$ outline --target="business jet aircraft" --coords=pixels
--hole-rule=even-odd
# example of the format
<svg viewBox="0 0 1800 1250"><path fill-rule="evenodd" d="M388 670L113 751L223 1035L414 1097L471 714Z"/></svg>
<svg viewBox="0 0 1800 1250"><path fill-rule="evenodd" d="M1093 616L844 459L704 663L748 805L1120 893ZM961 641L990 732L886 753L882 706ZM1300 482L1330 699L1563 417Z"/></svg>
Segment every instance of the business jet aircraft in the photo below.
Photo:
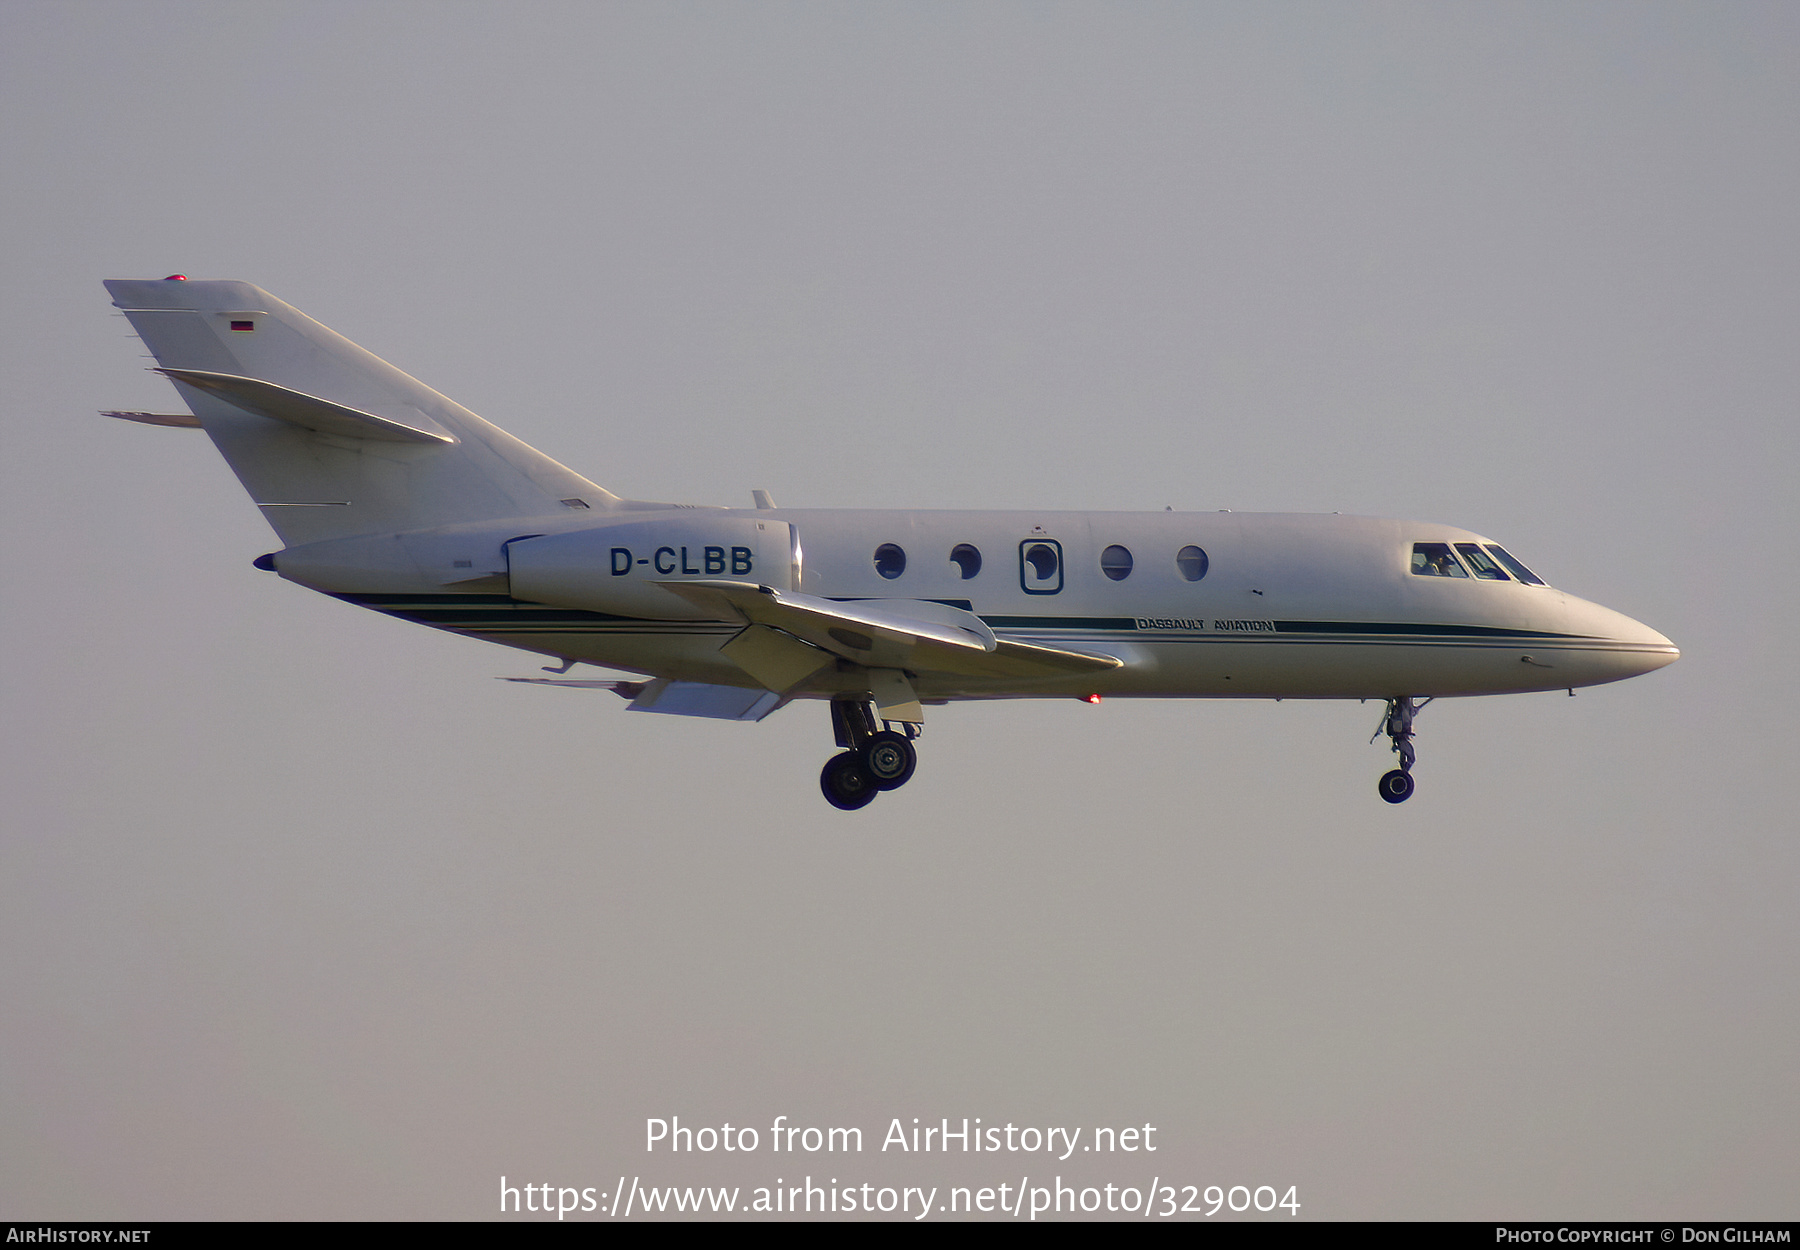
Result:
<svg viewBox="0 0 1800 1250"><path fill-rule="evenodd" d="M809 510L780 509L760 490L750 510L626 500L593 484L251 284L174 277L105 284L193 415L109 412L138 422L204 428L285 545L254 564L353 605L559 659L559 676L581 662L639 675L631 680L513 679L615 691L639 711L754 721L796 699L827 701L838 748L820 777L826 799L852 811L912 777L924 707L963 699L1149 697L1378 699L1397 766L1379 779L1380 797L1397 804L1413 793L1414 717L1431 698L1576 688L1635 676L1674 662L1678 648L1640 622L1551 588L1500 544L1439 524L1333 515Z"/></svg>

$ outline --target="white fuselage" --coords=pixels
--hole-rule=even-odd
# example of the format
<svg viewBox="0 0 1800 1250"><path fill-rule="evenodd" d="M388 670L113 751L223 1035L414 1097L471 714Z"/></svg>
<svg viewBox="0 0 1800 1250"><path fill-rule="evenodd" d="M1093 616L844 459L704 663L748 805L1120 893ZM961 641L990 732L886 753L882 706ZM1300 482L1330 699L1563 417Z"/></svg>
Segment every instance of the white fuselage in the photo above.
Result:
<svg viewBox="0 0 1800 1250"><path fill-rule="evenodd" d="M1488 543L1476 534L1437 524L1317 514L664 509L639 505L623 510L470 525L289 548L278 561L284 576L395 615L535 652L681 681L756 686L719 648L742 628L698 611L662 588L688 579L733 578L838 601L935 601L969 609L1001 638L1117 658L1123 664L1106 672L1020 678L919 673L913 679L920 699L1076 696L1318 698L1472 695L1570 688L1617 680L1664 666L1679 656L1667 637L1619 613L1516 577L1421 576L1409 567L1416 543ZM789 697L828 697L860 681L840 665L814 675Z"/></svg>

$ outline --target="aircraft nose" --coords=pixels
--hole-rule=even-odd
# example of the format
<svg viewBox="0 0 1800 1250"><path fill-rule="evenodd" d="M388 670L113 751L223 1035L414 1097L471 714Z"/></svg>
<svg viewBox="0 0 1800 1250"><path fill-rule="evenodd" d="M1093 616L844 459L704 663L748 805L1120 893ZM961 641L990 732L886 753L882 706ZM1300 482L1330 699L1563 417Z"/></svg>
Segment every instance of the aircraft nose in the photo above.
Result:
<svg viewBox="0 0 1800 1250"><path fill-rule="evenodd" d="M1647 673L1671 664L1680 656L1679 648L1666 636L1639 621L1608 608L1570 597L1570 632L1593 639L1593 658L1601 672L1596 674L1596 681L1609 681Z"/></svg>
<svg viewBox="0 0 1800 1250"><path fill-rule="evenodd" d="M1680 658L1680 650L1671 640L1657 631L1630 618L1624 618L1637 632L1636 638L1627 640L1635 649L1641 664L1636 672L1642 673L1665 667Z"/></svg>

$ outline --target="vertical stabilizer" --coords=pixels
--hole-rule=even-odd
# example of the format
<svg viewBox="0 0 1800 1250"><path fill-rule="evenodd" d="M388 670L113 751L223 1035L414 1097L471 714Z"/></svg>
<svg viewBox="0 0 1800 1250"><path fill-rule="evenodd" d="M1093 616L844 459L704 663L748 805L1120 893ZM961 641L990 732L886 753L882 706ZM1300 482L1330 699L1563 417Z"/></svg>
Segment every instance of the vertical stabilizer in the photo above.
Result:
<svg viewBox="0 0 1800 1250"><path fill-rule="evenodd" d="M570 508L611 509L616 497L253 285L230 281L112 280L104 284L282 540L290 546L355 535L404 531L516 516L563 514Z"/></svg>

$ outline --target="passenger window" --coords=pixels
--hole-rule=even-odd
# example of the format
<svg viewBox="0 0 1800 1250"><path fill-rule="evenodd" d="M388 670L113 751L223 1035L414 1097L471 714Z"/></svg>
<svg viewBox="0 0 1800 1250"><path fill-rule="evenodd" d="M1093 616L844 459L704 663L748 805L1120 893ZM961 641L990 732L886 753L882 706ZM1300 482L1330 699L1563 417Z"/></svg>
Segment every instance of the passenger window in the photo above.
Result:
<svg viewBox="0 0 1800 1250"><path fill-rule="evenodd" d="M1506 581L1511 579L1476 543L1457 543L1456 548L1466 562L1476 578L1481 579Z"/></svg>
<svg viewBox="0 0 1800 1250"><path fill-rule="evenodd" d="M1021 587L1028 594L1057 594L1062 588L1063 582L1061 546L1057 541L1049 539L1023 541L1020 546L1020 565Z"/></svg>
<svg viewBox="0 0 1800 1250"><path fill-rule="evenodd" d="M1181 548L1176 557L1176 565L1180 574L1186 581L1193 582L1200 580L1206 575L1209 565L1208 555L1200 547L1190 545Z"/></svg>
<svg viewBox="0 0 1800 1250"><path fill-rule="evenodd" d="M1503 548L1495 544L1488 544L1487 549L1523 583L1530 585L1544 585L1547 584Z"/></svg>
<svg viewBox="0 0 1800 1250"><path fill-rule="evenodd" d="M978 549L970 544L962 543L955 545L950 554L950 560L959 567L962 580L969 580L978 575L982 566L982 558Z"/></svg>
<svg viewBox="0 0 1800 1250"><path fill-rule="evenodd" d="M1411 571L1414 575L1467 578L1468 574L1457 560L1449 545L1444 543L1416 543L1413 548L1411 563Z"/></svg>
<svg viewBox="0 0 1800 1250"><path fill-rule="evenodd" d="M1129 549L1119 545L1108 545L1101 555L1101 569L1107 578L1114 581L1122 581L1131 573L1134 561Z"/></svg>
<svg viewBox="0 0 1800 1250"><path fill-rule="evenodd" d="M883 578L891 580L899 577L904 571L906 563L906 556L902 548L892 543L886 543L879 546L874 553L874 563L876 570Z"/></svg>

